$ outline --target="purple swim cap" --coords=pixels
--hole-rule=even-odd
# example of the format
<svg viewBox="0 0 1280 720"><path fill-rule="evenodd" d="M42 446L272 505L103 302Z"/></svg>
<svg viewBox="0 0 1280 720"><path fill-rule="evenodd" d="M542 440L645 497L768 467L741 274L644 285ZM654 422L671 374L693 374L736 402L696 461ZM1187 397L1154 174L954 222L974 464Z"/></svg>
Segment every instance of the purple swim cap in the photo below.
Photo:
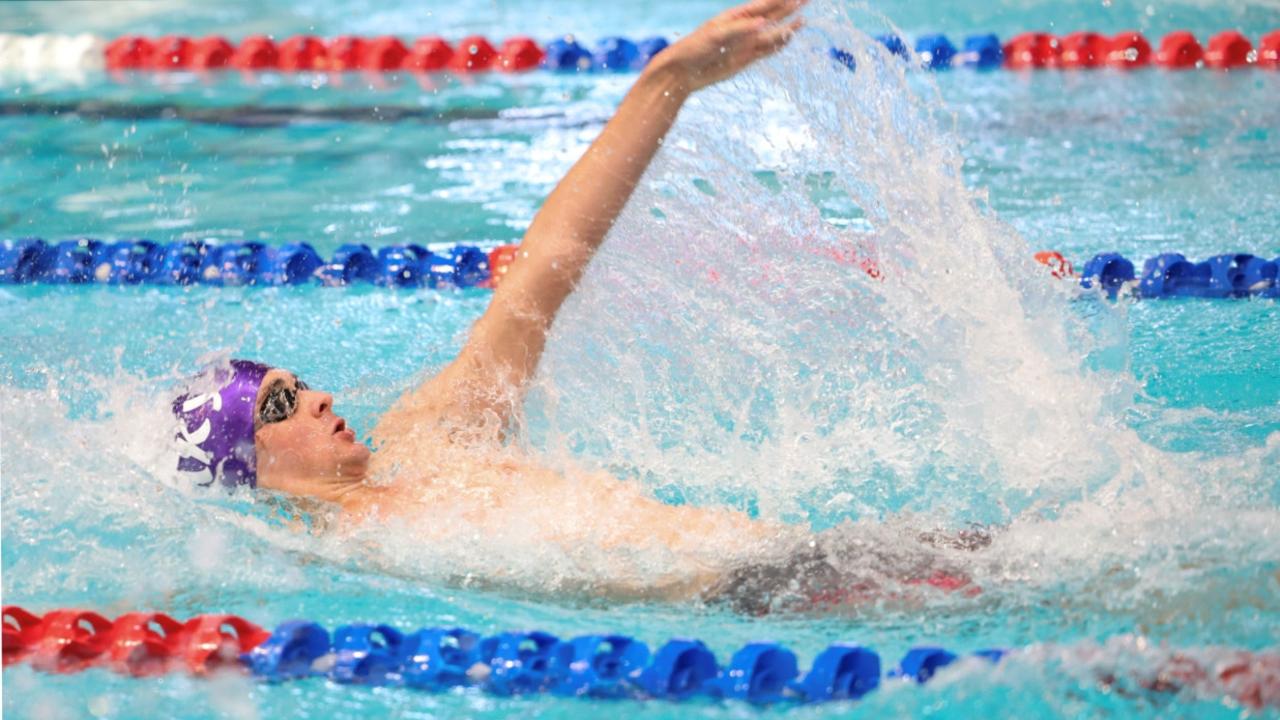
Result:
<svg viewBox="0 0 1280 720"><path fill-rule="evenodd" d="M242 485L256 487L256 456L254 436L257 393L262 381L271 367L246 360L231 360L228 366L214 367L197 381L196 389L211 388L208 392L198 393L190 392L179 397L173 403L173 411L179 422L177 439L181 447L181 455L178 465L179 471L199 473L198 487L210 487L216 480L229 489Z"/></svg>

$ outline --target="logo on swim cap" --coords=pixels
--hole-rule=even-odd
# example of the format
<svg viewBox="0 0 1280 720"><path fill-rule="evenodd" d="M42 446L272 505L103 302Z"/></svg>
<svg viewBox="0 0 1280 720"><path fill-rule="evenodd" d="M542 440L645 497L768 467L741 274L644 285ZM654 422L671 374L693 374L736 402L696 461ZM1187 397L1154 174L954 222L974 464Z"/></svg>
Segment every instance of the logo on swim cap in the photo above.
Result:
<svg viewBox="0 0 1280 720"><path fill-rule="evenodd" d="M171 407L179 422L177 438L180 448L179 471L194 473L200 478L197 486L210 487L217 481L230 490L242 484L256 488L256 455L254 443L254 420L258 390L270 367L262 364L243 360L230 360L229 365L212 368L193 385L197 388L214 388L203 392L190 392L177 398Z"/></svg>

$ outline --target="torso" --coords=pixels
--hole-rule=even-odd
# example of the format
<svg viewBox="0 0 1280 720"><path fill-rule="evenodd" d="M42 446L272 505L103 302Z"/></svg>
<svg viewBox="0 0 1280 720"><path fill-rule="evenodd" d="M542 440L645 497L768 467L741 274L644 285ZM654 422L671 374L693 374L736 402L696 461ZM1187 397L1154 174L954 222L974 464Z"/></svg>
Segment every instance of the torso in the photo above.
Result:
<svg viewBox="0 0 1280 720"><path fill-rule="evenodd" d="M417 540L427 543L440 554L485 553L492 564L486 567L482 557L469 558L480 571L521 585L544 567L557 574L561 585L586 587L592 594L635 599L672 599L696 597L744 557L758 555L767 539L777 540L779 527L752 520L737 511L669 505L656 500L635 483L579 468L554 469L519 451L507 447L418 442L387 444L375 454L366 491L343 503L349 517L359 524L382 528L388 523L404 522Z"/></svg>

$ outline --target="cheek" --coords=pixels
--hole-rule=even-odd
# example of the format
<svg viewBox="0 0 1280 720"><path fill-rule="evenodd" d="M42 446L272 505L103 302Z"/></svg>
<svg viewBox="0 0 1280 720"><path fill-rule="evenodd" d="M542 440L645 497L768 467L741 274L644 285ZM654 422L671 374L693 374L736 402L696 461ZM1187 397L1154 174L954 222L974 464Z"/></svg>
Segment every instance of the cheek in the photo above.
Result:
<svg viewBox="0 0 1280 720"><path fill-rule="evenodd" d="M293 419L267 426L258 431L256 440L261 448L276 457L287 456L310 456L323 455L337 448L336 437L323 426L299 422Z"/></svg>
<svg viewBox="0 0 1280 720"><path fill-rule="evenodd" d="M265 453L268 457L284 459L304 453L313 442L308 440L306 429L286 421L269 425L256 432L255 441L260 454Z"/></svg>

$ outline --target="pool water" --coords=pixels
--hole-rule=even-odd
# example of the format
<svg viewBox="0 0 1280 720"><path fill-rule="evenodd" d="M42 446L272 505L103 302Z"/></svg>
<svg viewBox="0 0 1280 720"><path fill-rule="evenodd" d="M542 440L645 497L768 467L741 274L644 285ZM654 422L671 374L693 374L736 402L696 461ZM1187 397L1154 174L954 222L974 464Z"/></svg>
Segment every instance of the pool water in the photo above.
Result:
<svg viewBox="0 0 1280 720"><path fill-rule="evenodd" d="M1185 26L1202 35L1235 26L1253 37L1280 25L1270 3L1066 6L1028 1L1013 4L885 3L844 13L819 3L795 47L746 77L694 100L557 325L518 441L555 461L605 468L674 503L725 504L912 552L919 532L980 522L999 528L990 549L947 555L984 589L976 598L915 587L883 602L812 615L741 616L719 606L612 602L554 593L554 584L583 570L571 556L545 566L492 538L461 548L425 548L402 528L387 528L371 554L291 527L263 502L195 496L172 483L170 450L157 440L169 390L207 358L236 353L283 366L336 395L340 412L363 431L413 382L452 358L488 293L305 288L0 288L0 395L4 600L35 610L79 606L110 614L146 607L182 617L219 609L268 625L302 616L330 626L364 619L406 628L459 624L480 632L534 627L562 635L617 630L656 645L675 635L702 637L722 659L749 640L777 639L808 661L832 640L856 640L895 660L911 645L936 642L955 650L1035 646L997 670L965 665L924 687L897 687L852 704L796 709L802 715L1238 716L1243 710L1221 696L1101 687L1096 674L1149 668L1171 649L1280 647L1280 308L1273 300L1110 302L1057 287L1026 256L1050 247L1079 262L1108 249L1139 259L1163 252L1280 254L1274 223L1280 215L1280 73L904 73L853 28L881 31L885 16L910 33L1139 28L1152 38ZM324 255L344 243L515 243L545 196L600 129L632 78L536 74L468 79L148 76L7 77L0 115L0 236L309 241ZM5 3L0 18L15 32L351 33L632 36L686 32L719 3L346 3L342 7L283 0L248 7L177 3ZM732 703L623 703L356 688L311 681L269 687L234 678L131 680L100 671L49 677L19 666L4 670L4 712L27 717L401 716L620 713L656 716L774 714ZM887 279L873 283L824 253L853 246L876 255ZM523 579L514 586L487 590L466 581L465 556ZM832 43L855 50L859 72L836 70L820 51Z"/></svg>

